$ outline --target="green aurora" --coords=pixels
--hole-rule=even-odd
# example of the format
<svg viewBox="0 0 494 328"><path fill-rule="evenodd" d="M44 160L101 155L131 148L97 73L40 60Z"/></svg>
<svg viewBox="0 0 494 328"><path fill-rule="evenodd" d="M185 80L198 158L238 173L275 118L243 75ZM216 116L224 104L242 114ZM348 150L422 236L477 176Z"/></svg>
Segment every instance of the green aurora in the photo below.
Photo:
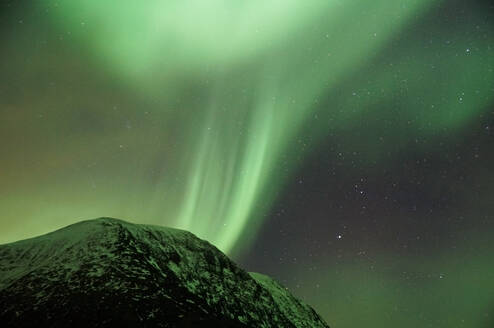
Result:
<svg viewBox="0 0 494 328"><path fill-rule="evenodd" d="M316 1L305 3L294 1L261 1L232 3L228 1L199 2L153 1L146 4L86 1L45 2L36 10L44 12L51 33L60 36L48 45L37 45L41 56L55 46L59 52L79 44L92 67L103 69L119 88L125 88L152 108L151 126L128 127L128 131L116 130L103 140L115 139L114 152L136 151L131 159L121 153L111 173L96 168L86 169L71 181L56 173L47 193L65 193L69 184L71 189L68 201L48 202L26 217L36 221L46 218L59 222L77 198L77 212L83 217L94 216L98 213L138 221L142 219L191 230L229 253L235 247L247 246L249 239L244 232L247 226L251 235L262 222L263 213L270 205L289 174L278 170L281 161L289 161L294 166L301 160L291 147L303 134L315 138L327 137L329 131L370 115L389 115L377 108L406 86L410 93L404 96L404 116L417 116L424 133L444 126L457 128L484 109L489 100L493 75L481 74L485 63L473 58L482 56L490 40L478 40L474 46L461 39L431 70L426 64L440 43L421 50L410 39L410 51L423 51L422 58L391 67L381 62L368 73L368 65L392 39L434 4L429 1L380 1L375 2L353 1L343 4L336 1ZM318 106L327 94L344 83L346 78L360 71L362 75L344 97L339 97L332 105ZM123 110L105 98L106 108L84 108L112 129L112 112ZM441 82L441 74L456 82L456 87L427 92ZM142 105L138 104L124 114L131 118L143 115ZM88 187L87 179L102 193L115 195L92 200L95 191ZM49 111L65 113L67 104L55 103ZM93 149L86 157L100 157L101 150ZM440 108L431 108L443 98L450 100ZM410 80L396 82L397 74L406 74ZM166 144L166 150L156 149L155 142ZM113 160L104 155L97 162ZM15 235L3 237L5 241L19 237ZM151 168L155 171L151 177L145 175ZM423 99L414 96L420 93L427 93ZM316 116L321 123L309 121Z"/></svg>

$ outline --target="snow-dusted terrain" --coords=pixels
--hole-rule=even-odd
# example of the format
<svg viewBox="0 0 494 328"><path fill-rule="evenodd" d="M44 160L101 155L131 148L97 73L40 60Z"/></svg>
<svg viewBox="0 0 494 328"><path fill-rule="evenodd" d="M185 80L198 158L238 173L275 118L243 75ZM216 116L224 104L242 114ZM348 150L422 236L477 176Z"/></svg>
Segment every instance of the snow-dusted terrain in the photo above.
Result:
<svg viewBox="0 0 494 328"><path fill-rule="evenodd" d="M149 225L138 225L111 218L101 218L81 222L39 237L0 246L0 326L7 327L230 327L328 327L312 308L296 299L282 286L267 276L255 273L248 273L238 267L214 246L186 231Z"/></svg>

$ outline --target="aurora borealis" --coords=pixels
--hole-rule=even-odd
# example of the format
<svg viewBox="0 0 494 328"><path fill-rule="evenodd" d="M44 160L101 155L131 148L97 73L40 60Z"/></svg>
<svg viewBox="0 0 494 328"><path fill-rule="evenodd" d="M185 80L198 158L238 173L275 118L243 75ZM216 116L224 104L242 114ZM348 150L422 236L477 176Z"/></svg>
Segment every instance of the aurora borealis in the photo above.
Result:
<svg viewBox="0 0 494 328"><path fill-rule="evenodd" d="M417 327L491 327L494 323L494 277L491 261L494 204L493 140L494 120L494 10L489 1L355 0L349 1L170 1L68 1L4 2L1 7L0 150L0 243L9 242L47 232L79 220L105 216L187 229L214 244L251 270L266 272L279 279L318 310L332 327Z"/></svg>

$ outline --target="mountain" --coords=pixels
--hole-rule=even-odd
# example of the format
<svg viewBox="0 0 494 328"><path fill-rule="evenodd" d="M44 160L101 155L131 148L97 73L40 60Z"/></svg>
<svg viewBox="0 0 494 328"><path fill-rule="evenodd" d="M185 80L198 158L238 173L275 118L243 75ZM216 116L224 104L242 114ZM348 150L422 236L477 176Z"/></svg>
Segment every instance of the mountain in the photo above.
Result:
<svg viewBox="0 0 494 328"><path fill-rule="evenodd" d="M214 246L186 231L149 225L139 225L112 218L101 218L77 223L45 235L0 246L0 327L278 327L328 327L318 314L310 307L292 296L283 286L267 276L244 271Z"/></svg>

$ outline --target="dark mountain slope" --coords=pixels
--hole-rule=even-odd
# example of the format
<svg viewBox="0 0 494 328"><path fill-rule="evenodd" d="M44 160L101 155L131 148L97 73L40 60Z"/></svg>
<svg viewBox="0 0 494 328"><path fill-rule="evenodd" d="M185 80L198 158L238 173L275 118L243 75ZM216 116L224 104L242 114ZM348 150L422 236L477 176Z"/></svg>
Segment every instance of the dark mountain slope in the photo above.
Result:
<svg viewBox="0 0 494 328"><path fill-rule="evenodd" d="M275 281L263 275L245 272L212 245L185 231L157 226L131 224L117 219L103 218L78 223L39 237L0 246L0 322L3 327L202 327L327 327L323 320L308 306L297 300Z"/></svg>

